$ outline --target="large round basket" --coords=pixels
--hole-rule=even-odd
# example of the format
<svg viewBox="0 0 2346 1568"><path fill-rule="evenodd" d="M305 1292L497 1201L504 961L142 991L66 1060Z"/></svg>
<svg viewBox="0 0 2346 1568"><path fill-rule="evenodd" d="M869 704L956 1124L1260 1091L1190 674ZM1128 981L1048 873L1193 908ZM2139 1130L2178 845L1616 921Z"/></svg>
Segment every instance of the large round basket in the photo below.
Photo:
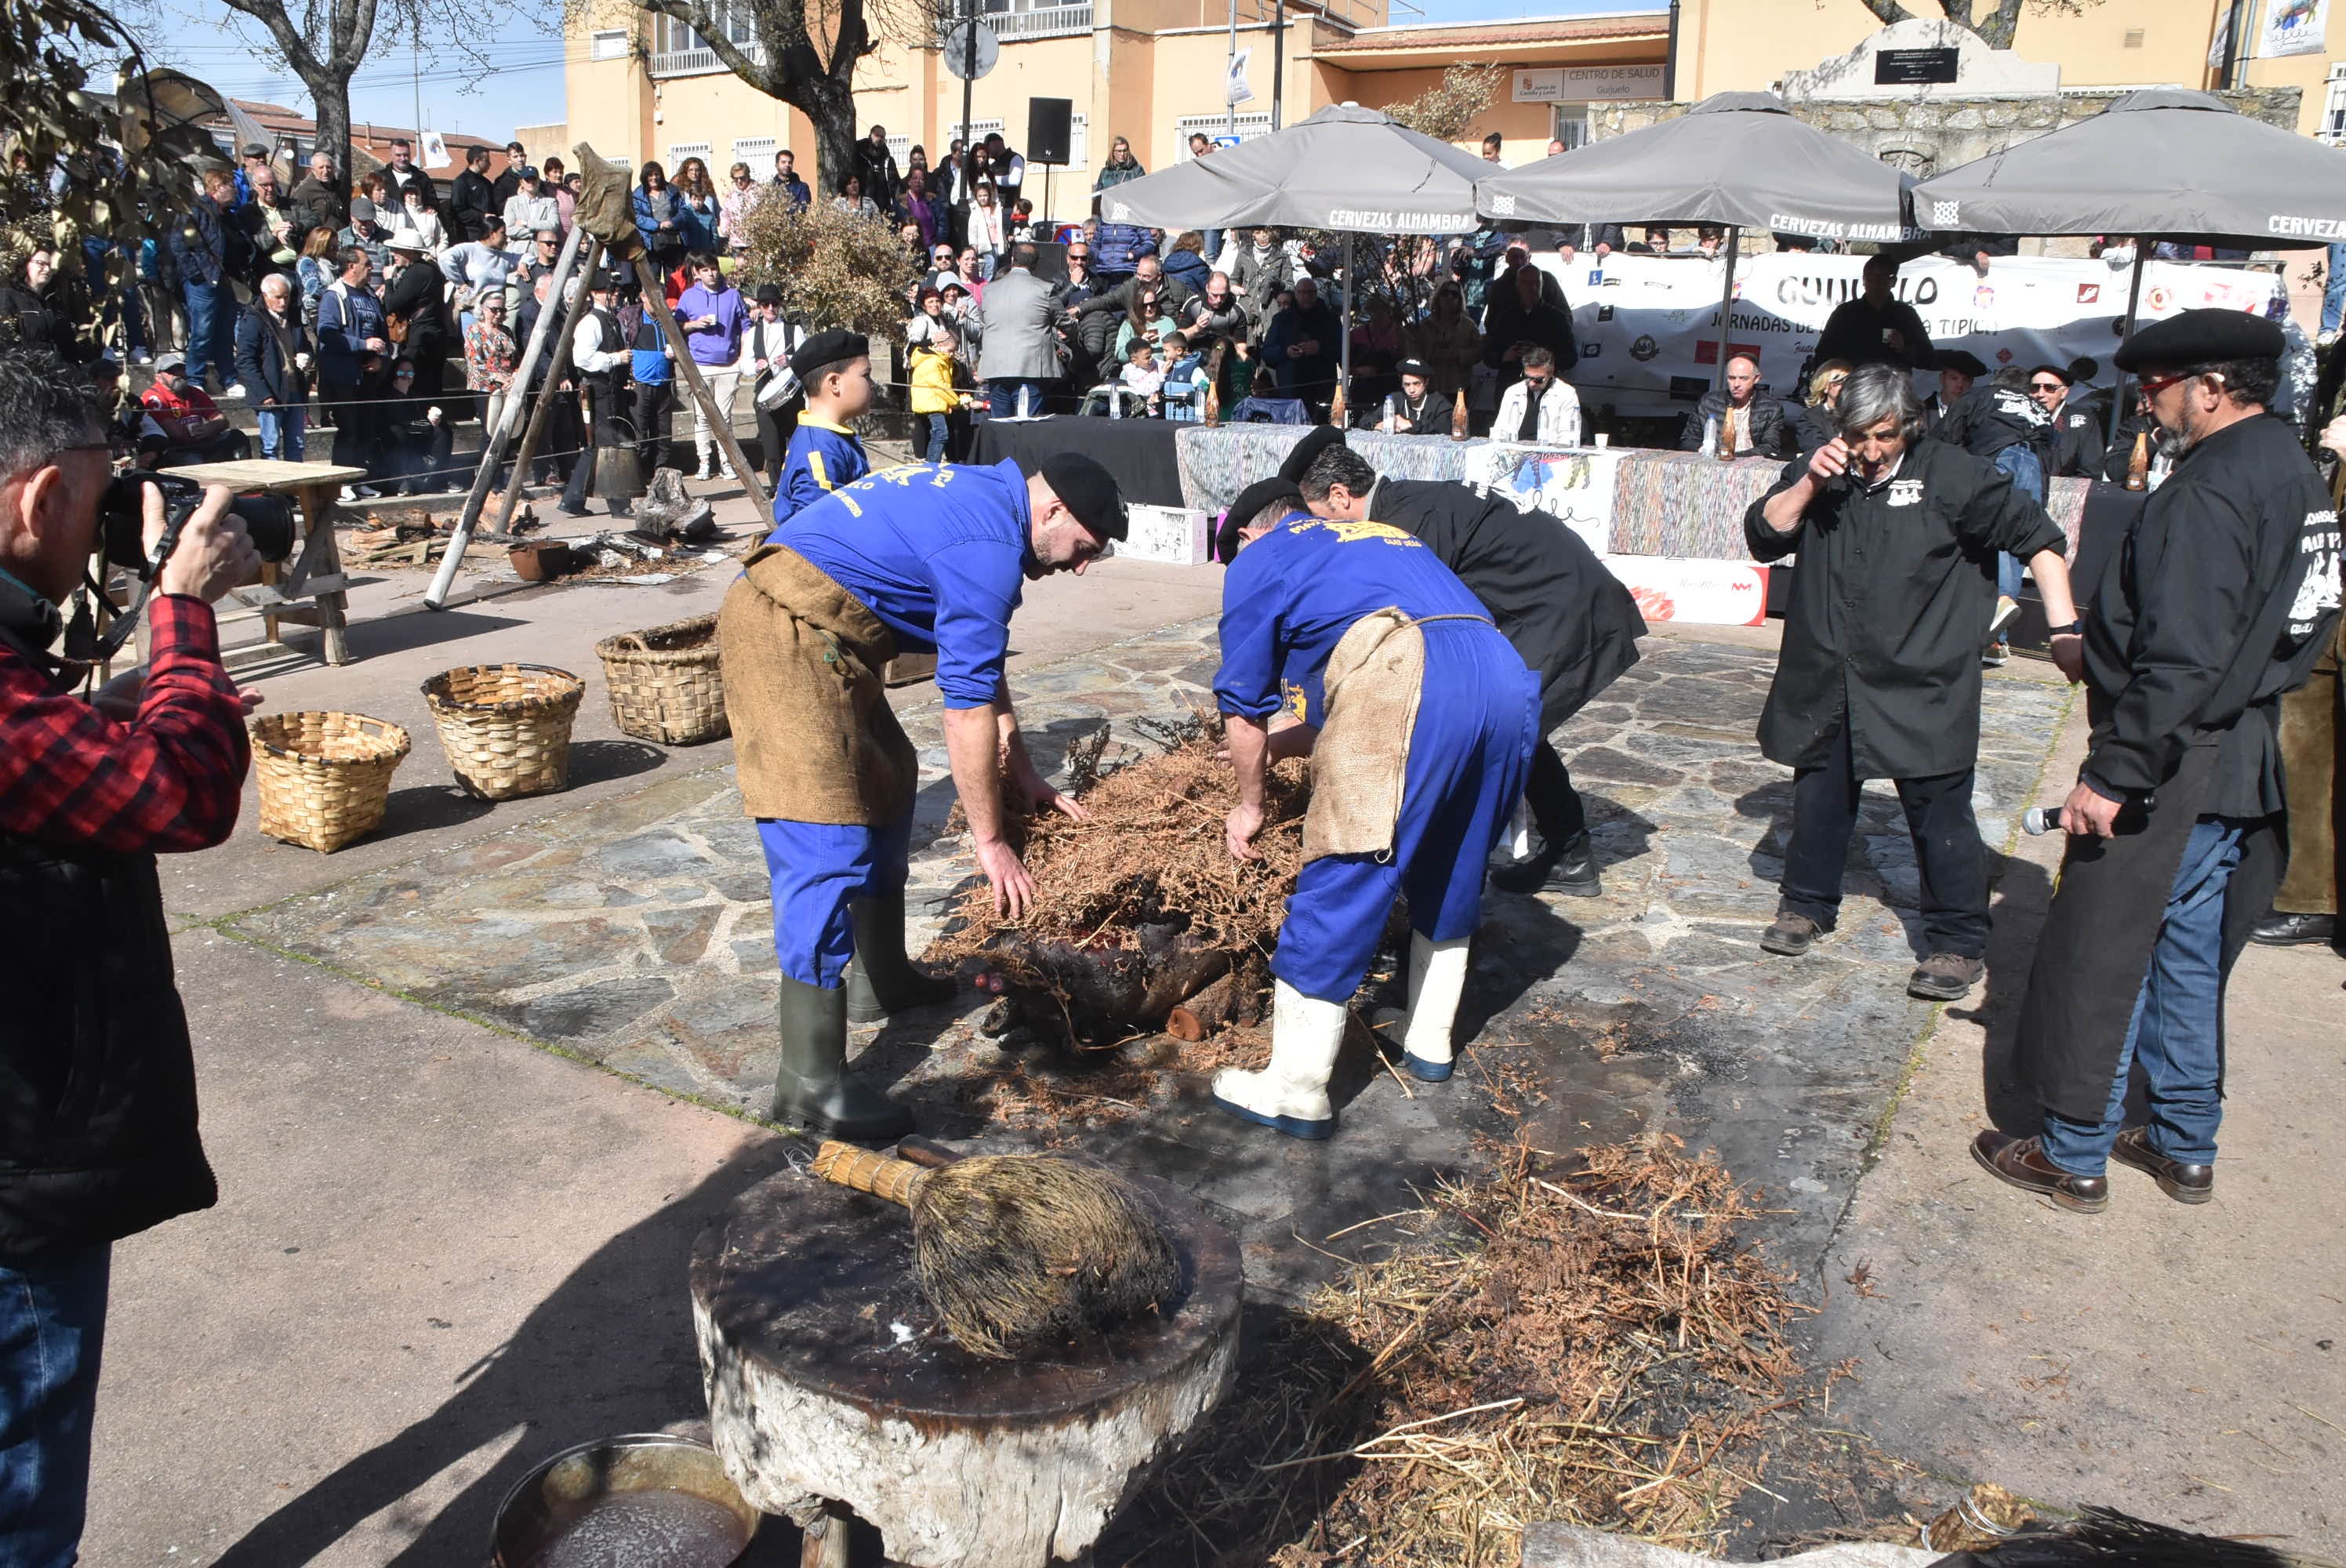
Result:
<svg viewBox="0 0 2346 1568"><path fill-rule="evenodd" d="M384 818L391 777L412 748L407 730L394 724L356 714L329 711L301 711L264 716L250 721L260 804L259 830L265 835L324 852L332 852L375 830Z"/></svg>
<svg viewBox="0 0 2346 1568"><path fill-rule="evenodd" d="M573 722L584 691L583 682L567 671L535 665L505 664L456 668L430 677L422 687L457 781L469 792L489 799L506 799L561 789L566 782Z"/></svg>
<svg viewBox="0 0 2346 1568"><path fill-rule="evenodd" d="M668 745L688 745L719 738L729 733L720 678L715 614L711 613L643 631L622 633L598 643L597 652L603 663L614 723L623 733L640 738Z"/></svg>

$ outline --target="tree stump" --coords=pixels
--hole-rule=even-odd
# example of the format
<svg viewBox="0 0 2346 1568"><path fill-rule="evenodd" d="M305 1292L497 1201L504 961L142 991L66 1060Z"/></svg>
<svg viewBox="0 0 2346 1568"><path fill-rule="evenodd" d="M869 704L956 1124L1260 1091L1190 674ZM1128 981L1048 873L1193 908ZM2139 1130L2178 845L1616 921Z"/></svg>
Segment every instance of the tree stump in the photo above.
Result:
<svg viewBox="0 0 2346 1568"><path fill-rule="evenodd" d="M964 1352L941 1328L913 1282L910 1227L900 1207L791 1171L754 1186L697 1242L689 1278L715 1450L751 1504L808 1524L824 1508L842 1504L881 1530L889 1559L916 1568L1033 1568L1081 1557L1153 1467L1224 1393L1234 1369L1243 1278L1236 1242L1168 1184L1137 1175L1168 1216L1184 1257L1185 1293L1165 1316L1015 1361L986 1360Z"/></svg>

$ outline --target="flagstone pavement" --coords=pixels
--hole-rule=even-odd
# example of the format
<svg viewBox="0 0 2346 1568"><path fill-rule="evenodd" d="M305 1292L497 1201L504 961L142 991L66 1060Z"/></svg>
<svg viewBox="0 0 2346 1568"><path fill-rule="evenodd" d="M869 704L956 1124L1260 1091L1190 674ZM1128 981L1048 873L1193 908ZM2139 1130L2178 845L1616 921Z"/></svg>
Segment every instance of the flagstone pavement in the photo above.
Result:
<svg viewBox="0 0 2346 1568"><path fill-rule="evenodd" d="M1934 1009L1902 993L1914 947L1915 866L1902 816L1885 785L1869 789L1851 850L1841 929L1804 960L1764 956L1755 938L1773 911L1790 774L1759 757L1752 736L1773 663L1769 651L1697 641L1648 639L1645 659L1557 736L1589 805L1606 892L1593 901L1489 894L1462 1020L1471 1064L1447 1085L1403 1085L1355 1049L1339 1067L1340 1135L1330 1145L1301 1145L1233 1122L1209 1106L1201 1076L1171 1066L1148 1075L1145 1098L1087 1098L1088 1069L1048 1051L1006 1052L972 1029L981 997L862 1033L857 1067L912 1103L927 1131L997 1148L1068 1142L1179 1181L1239 1233L1257 1289L1300 1290L1331 1268L1328 1234L1410 1203L1410 1189L1474 1163L1476 1135L1525 1132L1559 1149L1658 1128L1719 1151L1739 1176L1770 1189L1778 1257L1803 1268L1820 1257ZM771 1095L775 971L764 863L726 767L713 767L228 919L220 929L705 1103L755 1116ZM1105 721L1115 726L1110 758L1150 746L1133 720L1210 704L1212 625L1199 620L1027 672L1013 687L1038 765L1051 771L1069 742ZM2068 709L2066 687L2000 677L1988 680L1975 804L1990 850L2008 844ZM923 768L910 886L916 952L967 872L964 840L942 831L953 796L934 706L903 714ZM1064 1091L1071 1120L1042 1125L998 1091L1017 1084Z"/></svg>

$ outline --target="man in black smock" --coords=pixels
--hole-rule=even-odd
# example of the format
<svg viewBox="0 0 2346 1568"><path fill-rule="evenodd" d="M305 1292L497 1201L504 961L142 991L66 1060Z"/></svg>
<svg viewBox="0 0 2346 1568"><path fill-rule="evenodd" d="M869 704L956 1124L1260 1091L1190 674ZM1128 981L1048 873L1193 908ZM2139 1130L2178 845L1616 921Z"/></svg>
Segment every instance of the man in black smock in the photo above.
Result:
<svg viewBox="0 0 2346 1568"><path fill-rule="evenodd" d="M1817 364L1839 358L1853 367L1886 362L1909 371L1931 368L1938 359L1923 323L1912 307L1892 297L1899 264L1888 255L1870 257L1862 272L1862 294L1835 307L1820 336L1811 361Z"/></svg>
<svg viewBox="0 0 2346 1568"><path fill-rule="evenodd" d="M2175 462L2096 584L2082 631L2090 735L2087 753L2061 814L2070 839L2016 1026L2014 1067L2045 1108L2042 1135L2019 1138L1991 1129L1974 1139L1974 1156L1997 1177L2069 1209L2106 1207L2107 1158L2147 1173L2171 1198L2197 1204L2211 1196L2224 1056L2223 1003L2228 971L2277 887L2285 854L2285 807L2278 733L2279 697L2303 682L2331 633L2339 606L2339 524L2330 497L2290 425L2267 414L2284 340L2276 324L2239 311L2198 309L2139 330L2116 356L2135 375ZM2129 1068L2139 1064L2148 1082L2148 1125L2123 1131Z"/></svg>
<svg viewBox="0 0 2346 1568"><path fill-rule="evenodd" d="M1453 482L1382 479L1332 427L1318 427L1291 451L1280 476L1298 485L1315 517L1387 523L1418 538L1476 595L1524 661L1542 680L1542 737L1534 754L1524 798L1543 841L1536 854L1493 870L1492 882L1506 891L1527 893L1547 886L1570 896L1596 897L1602 881L1589 841L1585 808L1549 736L1638 659L1637 640L1647 629L1633 596L1576 534L1545 513L1519 511L1511 502Z"/></svg>
<svg viewBox="0 0 2346 1568"><path fill-rule="evenodd" d="M1908 993L1936 1001L1963 997L1982 975L1989 921L1985 860L1971 806L1983 686L1977 653L1994 608L1997 552L2027 556L2054 625L2074 620L2060 528L1994 466L1919 432L1921 411L1905 370L1879 363L1852 372L1835 407L1841 435L1788 467L1775 489L1746 512L1746 535L1753 557L1766 563L1799 552L1778 667L1758 733L1765 756L1797 770L1780 912L1760 941L1765 951L1797 957L1835 924L1847 847L1866 779L1894 779L1914 842L1928 955L1909 978ZM2055 660L2076 679L2076 645L2055 645Z"/></svg>

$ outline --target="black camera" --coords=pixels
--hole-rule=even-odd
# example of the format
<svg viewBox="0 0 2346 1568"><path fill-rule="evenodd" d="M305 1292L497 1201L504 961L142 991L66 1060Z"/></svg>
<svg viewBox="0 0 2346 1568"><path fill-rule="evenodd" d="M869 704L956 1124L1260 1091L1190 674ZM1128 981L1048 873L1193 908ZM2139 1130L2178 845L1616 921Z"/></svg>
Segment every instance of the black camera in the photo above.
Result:
<svg viewBox="0 0 2346 1568"><path fill-rule="evenodd" d="M166 471L132 470L112 479L100 502L101 535L106 559L147 579L175 547L185 524L201 502L205 487L194 480ZM236 496L230 513L242 524L258 554L266 561L282 561L291 555L298 537L294 509L285 498L261 495ZM168 523L158 551L150 560L144 540L144 491L150 487L161 492Z"/></svg>

